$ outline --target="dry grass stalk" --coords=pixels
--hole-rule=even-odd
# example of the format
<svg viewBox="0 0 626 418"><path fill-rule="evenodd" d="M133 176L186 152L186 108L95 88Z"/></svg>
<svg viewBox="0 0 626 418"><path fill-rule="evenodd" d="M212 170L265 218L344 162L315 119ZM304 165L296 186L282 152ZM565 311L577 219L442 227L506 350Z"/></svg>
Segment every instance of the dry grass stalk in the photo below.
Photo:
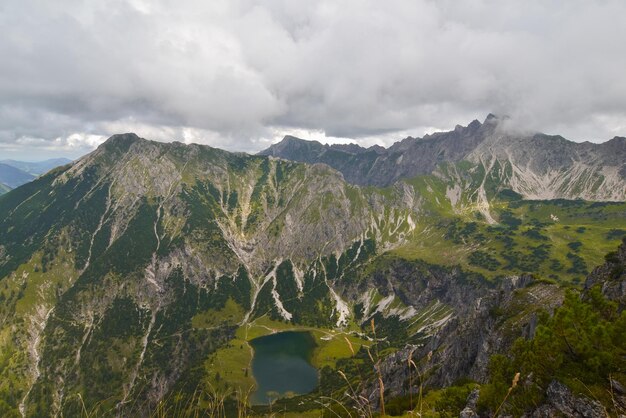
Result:
<svg viewBox="0 0 626 418"><path fill-rule="evenodd" d="M381 360L379 353L376 332L375 321L373 317L370 322L371 327L374 337L376 353L376 362L372 357L369 347L368 352L370 358L374 364L376 370L378 375L380 404L381 408L381 413L383 416L386 415L385 409L384 390L384 385L381 372L380 365Z"/></svg>
<svg viewBox="0 0 626 418"><path fill-rule="evenodd" d="M508 389L507 393L502 401L494 413L493 418L497 417L498 413L515 387L516 387L519 381L520 377L520 372L517 372L514 377L511 385Z"/></svg>
<svg viewBox="0 0 626 418"><path fill-rule="evenodd" d="M408 358L407 359L407 364L409 372L409 394L410 402L409 406L411 411L413 410L413 405L412 388L413 384L412 377L412 371L411 366L415 366L415 364L412 358L413 357L414 349L412 349L409 354Z"/></svg>
<svg viewBox="0 0 626 418"><path fill-rule="evenodd" d="M353 356L355 355L355 352L351 342L350 341L347 337L347 336L344 335L344 338Z"/></svg>

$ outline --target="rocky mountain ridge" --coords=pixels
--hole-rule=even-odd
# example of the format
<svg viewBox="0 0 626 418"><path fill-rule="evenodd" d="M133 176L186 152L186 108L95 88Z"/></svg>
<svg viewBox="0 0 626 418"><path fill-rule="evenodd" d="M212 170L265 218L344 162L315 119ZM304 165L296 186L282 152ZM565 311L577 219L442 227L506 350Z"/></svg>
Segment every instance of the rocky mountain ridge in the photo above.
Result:
<svg viewBox="0 0 626 418"><path fill-rule="evenodd" d="M528 199L579 199L603 201L623 201L626 197L626 137L616 137L602 144L571 142L560 136L551 136L543 134L521 134L507 129L506 120L490 114L483 123L475 120L465 127L457 126L453 131L436 133L419 138L408 137L386 149L378 146L365 149L356 145L324 145L315 141L307 141L289 136L260 153L290 160L312 163L322 162L340 171L348 182L361 185L387 186L400 180L425 175L434 175L451 184L450 195L461 194L459 180L478 174L486 181L495 180L500 188L509 188ZM474 192L480 195L483 191L478 187Z"/></svg>

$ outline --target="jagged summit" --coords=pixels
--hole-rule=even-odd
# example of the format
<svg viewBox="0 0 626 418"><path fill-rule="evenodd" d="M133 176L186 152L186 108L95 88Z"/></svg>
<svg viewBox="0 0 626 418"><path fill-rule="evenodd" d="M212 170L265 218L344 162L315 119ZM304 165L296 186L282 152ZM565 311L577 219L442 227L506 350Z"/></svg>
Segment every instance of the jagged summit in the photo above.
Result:
<svg viewBox="0 0 626 418"><path fill-rule="evenodd" d="M493 113L489 113L485 119L485 123L499 120L498 116L494 115Z"/></svg>
<svg viewBox="0 0 626 418"><path fill-rule="evenodd" d="M321 153L324 150L338 150L353 154L358 154L369 151L373 151L382 155L387 149L402 148L413 142L440 136L444 134L448 134L451 132L437 132L432 134L426 134L423 138L409 136L395 143L388 148L377 144L366 148L355 143L345 144L323 144L316 140L309 140L289 135L285 135L281 141L260 152L259 155L268 155L277 156L292 152L299 152L305 150ZM452 132L464 134L474 133L486 123L497 124L498 117L490 113L482 124L479 120L474 120L466 126L457 125Z"/></svg>

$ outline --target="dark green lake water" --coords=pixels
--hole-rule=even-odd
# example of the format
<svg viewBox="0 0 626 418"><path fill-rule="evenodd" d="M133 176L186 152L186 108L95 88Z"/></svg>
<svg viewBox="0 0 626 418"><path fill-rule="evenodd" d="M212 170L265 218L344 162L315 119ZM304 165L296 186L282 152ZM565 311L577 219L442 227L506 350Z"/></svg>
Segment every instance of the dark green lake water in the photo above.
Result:
<svg viewBox="0 0 626 418"><path fill-rule="evenodd" d="M254 339L249 342L255 351L252 362L252 372L257 384L257 389L252 395L252 404L268 404L272 401L289 393L300 394L305 394L314 390L318 383L318 371L311 365L310 360L316 345L314 338L309 332L294 332L290 331L270 335Z"/></svg>

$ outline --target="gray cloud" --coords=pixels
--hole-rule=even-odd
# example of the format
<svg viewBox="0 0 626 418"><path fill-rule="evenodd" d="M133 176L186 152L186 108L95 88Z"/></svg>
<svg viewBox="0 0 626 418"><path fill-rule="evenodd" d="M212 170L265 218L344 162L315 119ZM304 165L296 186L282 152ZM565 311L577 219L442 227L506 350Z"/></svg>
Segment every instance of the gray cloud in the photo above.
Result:
<svg viewBox="0 0 626 418"><path fill-rule="evenodd" d="M529 129L562 134L574 140L603 140L626 133L626 24L626 3L622 1L431 1L322 1L314 2L230 0L226 1L115 0L104 2L9 0L0 3L0 143L0 154L68 154L74 156L87 151L108 135L130 129L147 138L200 142L235 150L256 151L286 133L295 132L333 140L351 138L364 143L389 142L406 134L417 136L434 129L447 129L493 112L508 114L516 125Z"/></svg>

